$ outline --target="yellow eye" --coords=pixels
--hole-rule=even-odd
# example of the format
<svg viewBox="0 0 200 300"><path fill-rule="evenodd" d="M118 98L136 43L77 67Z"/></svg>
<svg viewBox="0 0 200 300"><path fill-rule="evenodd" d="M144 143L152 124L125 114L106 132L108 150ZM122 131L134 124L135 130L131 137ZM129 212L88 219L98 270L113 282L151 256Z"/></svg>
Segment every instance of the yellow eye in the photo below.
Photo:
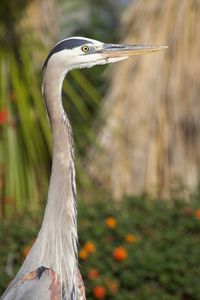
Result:
<svg viewBox="0 0 200 300"><path fill-rule="evenodd" d="M88 52L89 51L89 47L86 45L85 45L81 47L81 50L84 52Z"/></svg>

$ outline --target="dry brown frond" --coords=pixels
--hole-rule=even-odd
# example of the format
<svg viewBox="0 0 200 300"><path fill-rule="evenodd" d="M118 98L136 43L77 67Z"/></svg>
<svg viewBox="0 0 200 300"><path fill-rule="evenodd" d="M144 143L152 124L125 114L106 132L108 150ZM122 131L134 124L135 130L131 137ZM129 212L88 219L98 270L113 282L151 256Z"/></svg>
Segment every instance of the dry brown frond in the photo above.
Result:
<svg viewBox="0 0 200 300"><path fill-rule="evenodd" d="M106 97L102 110L102 115L105 121L98 135L99 151L95 150L90 163L90 171L94 178L113 191L114 196L118 198L125 194L139 194L146 192L154 196L169 197L174 188L180 188L180 191L195 191L199 181L200 153L200 60L200 0L171 0L167 1L153 0L140 0L133 2L124 14L122 22L122 32L126 42L131 43L168 45L169 49L163 52L134 58L116 65L110 74L111 78L111 87Z"/></svg>

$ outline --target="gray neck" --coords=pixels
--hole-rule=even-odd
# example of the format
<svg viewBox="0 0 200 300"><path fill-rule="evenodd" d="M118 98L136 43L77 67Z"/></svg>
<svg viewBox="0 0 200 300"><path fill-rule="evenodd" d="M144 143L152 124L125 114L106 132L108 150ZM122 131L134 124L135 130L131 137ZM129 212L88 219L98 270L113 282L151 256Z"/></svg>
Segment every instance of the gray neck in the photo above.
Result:
<svg viewBox="0 0 200 300"><path fill-rule="evenodd" d="M67 294L70 295L76 281L77 263L76 256L77 258L77 226L76 221L77 217L76 210L76 188L75 179L74 156L74 150L73 141L70 123L64 110L62 104L61 96L62 84L65 74L56 74L54 68L48 67L44 74L43 88L44 98L52 129L53 149L52 169L48 196L48 200L43 221L41 235L44 252L41 256L41 264L51 268L60 275L62 281L66 284Z"/></svg>
<svg viewBox="0 0 200 300"><path fill-rule="evenodd" d="M76 188L75 179L74 156L74 146L71 127L68 119L62 105L61 93L64 76L52 73L48 68L44 74L43 89L43 94L52 129L53 152L52 163L52 168L47 205L43 222L43 226L49 226L49 222L54 225L63 228L64 222L65 219L71 220L76 230ZM65 232L69 230L69 228L64 228Z"/></svg>
<svg viewBox="0 0 200 300"><path fill-rule="evenodd" d="M77 254L77 226L76 221L77 217L76 208L76 188L75 179L74 156L73 141L70 123L63 108L61 98L62 84L65 74L56 73L53 67L47 65L47 69L44 71L43 86L43 94L52 129L53 152L51 177L50 181L47 204L41 230L35 243L30 253L22 266L21 273L34 270L38 267L43 266L53 269L60 277L62 284L66 291L66 299L76 299L76 294ZM74 291L74 298L70 298L72 295L72 291Z"/></svg>

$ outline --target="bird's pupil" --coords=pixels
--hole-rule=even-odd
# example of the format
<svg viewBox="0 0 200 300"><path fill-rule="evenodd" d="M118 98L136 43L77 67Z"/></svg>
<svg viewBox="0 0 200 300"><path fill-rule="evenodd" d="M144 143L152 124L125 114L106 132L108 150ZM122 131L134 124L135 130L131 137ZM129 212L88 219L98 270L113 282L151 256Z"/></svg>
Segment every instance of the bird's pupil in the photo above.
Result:
<svg viewBox="0 0 200 300"><path fill-rule="evenodd" d="M88 46L83 46L82 49L82 51L87 52L89 50Z"/></svg>

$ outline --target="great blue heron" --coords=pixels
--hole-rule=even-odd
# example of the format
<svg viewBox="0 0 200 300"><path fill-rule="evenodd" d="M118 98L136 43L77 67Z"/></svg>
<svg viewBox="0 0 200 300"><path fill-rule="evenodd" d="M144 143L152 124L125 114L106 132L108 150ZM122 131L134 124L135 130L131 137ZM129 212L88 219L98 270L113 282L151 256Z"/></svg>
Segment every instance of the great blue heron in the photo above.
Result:
<svg viewBox="0 0 200 300"><path fill-rule="evenodd" d="M85 291L83 282L78 268L77 249L77 223L75 169L74 164L74 149L71 126L67 116L62 105L61 93L63 80L68 71L75 68L87 68L99 65L115 62L128 58L130 56L161 50L164 46L153 46L114 44L107 44L91 39L80 37L72 37L63 40L56 44L49 54L43 66L43 95L52 130L53 140L53 152L52 167L48 198L43 221L42 226L35 242L18 273L3 295L1 299L10 300L46 299L56 300L60 299L73 300L81 300L85 299Z"/></svg>

